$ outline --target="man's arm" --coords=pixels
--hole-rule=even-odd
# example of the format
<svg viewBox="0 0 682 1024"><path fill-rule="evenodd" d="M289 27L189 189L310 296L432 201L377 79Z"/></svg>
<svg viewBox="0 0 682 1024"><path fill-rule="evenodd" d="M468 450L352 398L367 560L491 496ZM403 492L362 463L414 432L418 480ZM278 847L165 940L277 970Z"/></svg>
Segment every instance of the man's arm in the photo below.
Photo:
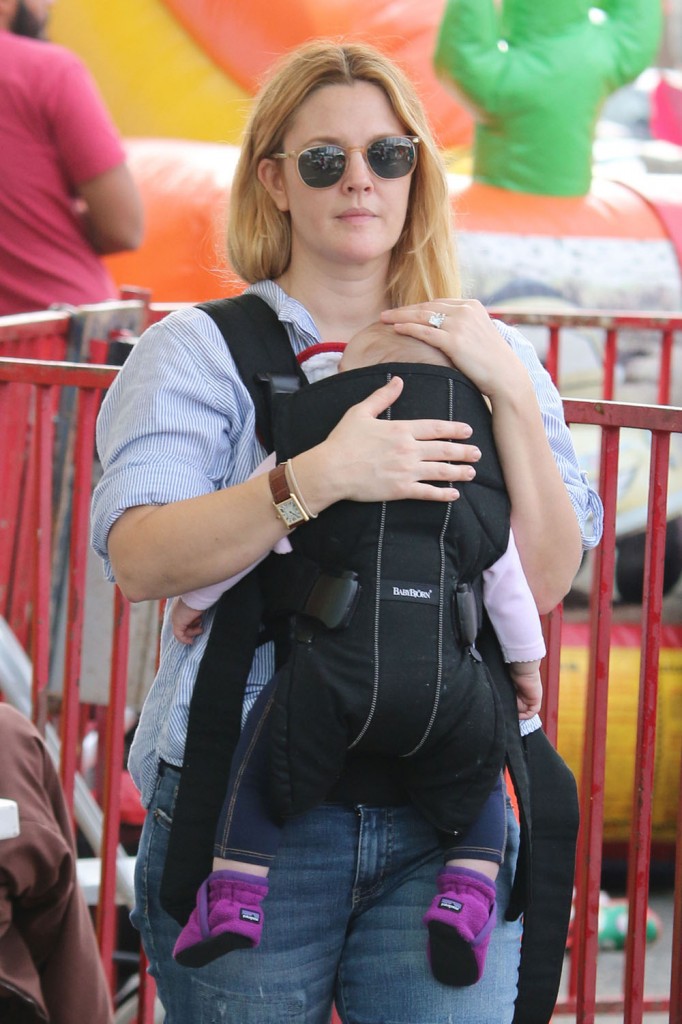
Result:
<svg viewBox="0 0 682 1024"><path fill-rule="evenodd" d="M81 214L86 235L97 253L104 255L138 248L143 238L143 208L139 192L127 165L123 163L78 186L78 192L82 203Z"/></svg>

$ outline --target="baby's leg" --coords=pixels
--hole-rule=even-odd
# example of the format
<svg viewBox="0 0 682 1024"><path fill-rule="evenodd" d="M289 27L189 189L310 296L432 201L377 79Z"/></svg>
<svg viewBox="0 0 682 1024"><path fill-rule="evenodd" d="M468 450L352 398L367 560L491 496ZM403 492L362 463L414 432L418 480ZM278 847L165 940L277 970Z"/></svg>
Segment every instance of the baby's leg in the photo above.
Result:
<svg viewBox="0 0 682 1024"><path fill-rule="evenodd" d="M464 986L476 983L482 977L490 937L496 921L495 898L495 881L504 856L506 837L506 812L503 780L502 775L488 798L479 816L458 843L447 851L445 867L438 874L438 892L424 918L429 930L429 956L433 975L442 983L454 986Z"/></svg>
<svg viewBox="0 0 682 1024"><path fill-rule="evenodd" d="M186 966L201 966L234 949L253 947L259 945L263 924L262 902L268 891L267 875L279 843L280 828L269 813L267 804L268 718L276 682L274 678L263 690L247 719L234 755L227 794L216 833L213 870L199 890L196 906L178 939L173 954L177 962Z"/></svg>

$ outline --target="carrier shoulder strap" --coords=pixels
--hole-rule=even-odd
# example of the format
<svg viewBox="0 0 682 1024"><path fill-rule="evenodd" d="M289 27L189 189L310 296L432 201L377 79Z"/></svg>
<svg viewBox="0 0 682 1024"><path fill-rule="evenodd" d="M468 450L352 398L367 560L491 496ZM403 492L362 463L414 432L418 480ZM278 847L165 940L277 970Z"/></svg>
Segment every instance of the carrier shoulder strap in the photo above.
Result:
<svg viewBox="0 0 682 1024"><path fill-rule="evenodd" d="M519 731L514 689L488 616L484 613L484 625L478 644L506 710L507 734L507 764L517 795L520 812L521 847L506 919L516 919L523 911L524 921L517 994L513 1024L547 1024L551 1020L560 984L571 908L575 855L579 818L576 784L573 775L541 729L522 738Z"/></svg>
<svg viewBox="0 0 682 1024"><path fill-rule="evenodd" d="M211 868L214 833L228 782L231 760L239 737L244 690L257 645L263 610L262 595L257 573L250 573L222 595L196 679L190 707L184 760L174 812L160 894L162 906L184 926L194 906L196 892ZM256 428L266 449L273 450L270 401L274 390L290 390L306 380L294 355L285 328L269 305L253 294L204 303L198 307L212 317L223 335L256 408Z"/></svg>
<svg viewBox="0 0 682 1024"><path fill-rule="evenodd" d="M179 782L160 890L160 900L164 909L182 925L186 923L194 906L197 891L211 870L215 831L227 787L232 758L240 733L244 690L257 644L262 608L261 597L255 575L250 573L223 595L218 604L205 652L200 663L190 703L183 766Z"/></svg>
<svg viewBox="0 0 682 1024"><path fill-rule="evenodd" d="M274 449L272 426L271 402L272 392L292 390L307 380L294 354L285 328L275 312L263 299L253 294L245 294L237 297L201 303L198 307L213 319L223 335L242 379L250 394L256 411L256 426L258 437L269 452Z"/></svg>

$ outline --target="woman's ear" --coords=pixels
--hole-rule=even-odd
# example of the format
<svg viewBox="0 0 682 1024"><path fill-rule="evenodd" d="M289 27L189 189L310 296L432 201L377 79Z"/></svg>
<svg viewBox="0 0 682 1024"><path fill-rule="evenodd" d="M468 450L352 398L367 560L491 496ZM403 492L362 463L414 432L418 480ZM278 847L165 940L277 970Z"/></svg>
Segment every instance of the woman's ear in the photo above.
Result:
<svg viewBox="0 0 682 1024"><path fill-rule="evenodd" d="M258 165L258 179L266 190L279 210L284 213L290 209L282 171L282 161L269 158L263 158Z"/></svg>

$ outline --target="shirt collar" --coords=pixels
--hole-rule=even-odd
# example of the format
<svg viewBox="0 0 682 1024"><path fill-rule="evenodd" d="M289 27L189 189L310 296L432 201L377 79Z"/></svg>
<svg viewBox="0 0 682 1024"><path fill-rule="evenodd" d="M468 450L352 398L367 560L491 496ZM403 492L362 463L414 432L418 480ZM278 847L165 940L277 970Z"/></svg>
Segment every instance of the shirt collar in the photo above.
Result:
<svg viewBox="0 0 682 1024"><path fill-rule="evenodd" d="M303 351L311 345L319 344L322 340L315 324L307 309L297 300L286 294L280 286L271 280L267 280L254 283L246 291L257 295L269 304L276 314L278 318L286 327L293 347L296 353Z"/></svg>

